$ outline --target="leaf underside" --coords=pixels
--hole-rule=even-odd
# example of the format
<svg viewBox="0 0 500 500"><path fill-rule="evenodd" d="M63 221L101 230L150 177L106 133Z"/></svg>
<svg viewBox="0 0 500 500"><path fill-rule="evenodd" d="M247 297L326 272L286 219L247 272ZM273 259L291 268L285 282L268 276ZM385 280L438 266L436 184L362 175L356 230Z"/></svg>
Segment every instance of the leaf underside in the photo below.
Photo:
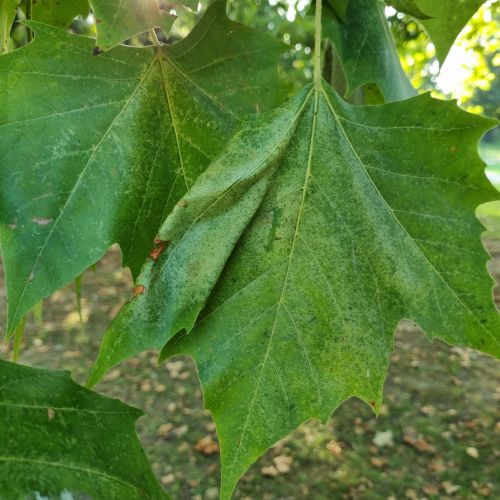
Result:
<svg viewBox="0 0 500 500"><path fill-rule="evenodd" d="M120 402L91 392L74 383L67 372L37 369L0 360L0 489L2 498L86 498L161 499L167 498L152 472L136 435L134 425L141 412Z"/></svg>
<svg viewBox="0 0 500 500"><path fill-rule="evenodd" d="M386 101L402 100L414 96L416 92L406 76L400 62L398 53L384 13L383 6L379 0L355 0L348 3L344 21L340 21L333 9L326 3L323 14L323 32L331 40L335 47L343 68L347 83L346 92L348 96L364 85L370 83L375 83L382 93Z"/></svg>
<svg viewBox="0 0 500 500"><path fill-rule="evenodd" d="M274 106L281 98L275 62L283 46L271 37L229 21L225 15L225 2L216 2L185 40L171 47L157 48L120 47L98 56L92 56L93 39L69 34L46 25L30 23L37 35L31 45L0 57L0 86L9 86L11 91L0 94L0 239L5 268L8 296L8 332L12 331L31 307L80 274L103 255L111 244L118 242L122 248L124 264L136 275L153 244L153 240L164 217L220 149L238 124L242 115Z"/></svg>
<svg viewBox="0 0 500 500"><path fill-rule="evenodd" d="M487 180L476 147L479 138L494 122L460 111L454 103L434 100L428 95L379 106L361 108L347 105L325 84L320 90L306 89L292 101L242 129L178 204L158 233L169 244L157 261L148 262L138 280L145 290L124 307L107 332L90 383L95 383L109 367L148 345L157 346L184 328L166 347L161 357L182 353L191 355L197 363L206 404L215 419L221 446L223 499L229 497L239 477L265 450L310 417L325 420L346 397L358 396L378 411L396 324L404 318L414 321L432 338L499 355L500 320L492 302L492 281L485 268L486 254L481 244L482 227L474 215L477 205L497 198L497 193ZM196 327L190 329L201 309Z"/></svg>

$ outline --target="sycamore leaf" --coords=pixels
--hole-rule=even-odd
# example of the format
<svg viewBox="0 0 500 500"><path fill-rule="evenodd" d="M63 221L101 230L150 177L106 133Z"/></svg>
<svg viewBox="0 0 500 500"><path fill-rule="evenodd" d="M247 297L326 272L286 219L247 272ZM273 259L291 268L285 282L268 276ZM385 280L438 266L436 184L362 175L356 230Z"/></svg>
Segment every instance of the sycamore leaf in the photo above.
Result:
<svg viewBox="0 0 500 500"><path fill-rule="evenodd" d="M135 420L143 413L123 403L91 392L73 382L68 372L37 369L0 360L0 489L2 498L105 498L148 499L155 500L167 498L152 472L134 430Z"/></svg>
<svg viewBox="0 0 500 500"><path fill-rule="evenodd" d="M331 8L334 12L342 22L346 22L347 16L347 11L349 0L328 0L322 8Z"/></svg>
<svg viewBox="0 0 500 500"><path fill-rule="evenodd" d="M175 9L185 6L196 10L198 0L176 0L172 2L165 0L122 0L118 2L114 0L90 0L96 20L97 38L97 46L101 49L106 50L133 36L157 27L162 29L167 35L176 18Z"/></svg>
<svg viewBox="0 0 500 500"><path fill-rule="evenodd" d="M0 54L9 50L10 42L10 31L16 15L16 9L19 3L19 0L0 0Z"/></svg>
<svg viewBox="0 0 500 500"><path fill-rule="evenodd" d="M485 268L486 256L481 244L482 227L475 216L475 207L499 196L487 180L476 147L479 138L495 122L461 111L454 103L435 100L428 95L379 106L357 107L346 104L325 84L320 90L306 89L297 98L241 130L199 180L161 227L160 236L172 240L157 261L145 267L142 278L149 279L140 295L127 304L116 320L122 329L111 327L101 351L97 371L119 351L147 337L158 345L180 328L187 329L169 342L161 357L182 353L192 355L197 364L207 406L215 419L220 441L222 465L222 498L229 498L238 478L265 450L310 417L325 421L334 409L349 396L358 396L378 411L396 324L404 317L419 324L428 336L500 356L500 318L492 302L492 281ZM209 298L193 331L189 326Z"/></svg>
<svg viewBox="0 0 500 500"><path fill-rule="evenodd" d="M8 85L11 90L0 94L0 236L8 293L8 332L12 331L31 307L80 274L103 255L111 243L120 242L125 262L136 274L152 246L155 235L164 217L215 155L239 122L239 115L274 106L281 97L275 61L283 46L271 37L229 21L224 13L225 2L216 2L185 40L171 47L145 48L118 47L109 53L92 56L93 40L72 35L46 25L29 23L37 33L34 42L26 47L0 57L0 89Z"/></svg>
<svg viewBox="0 0 500 500"><path fill-rule="evenodd" d="M436 54L440 62L443 63L452 45L459 34L470 19L483 3L486 0L417 0L422 11L428 14L431 18L420 21L428 33L436 49Z"/></svg>
<svg viewBox="0 0 500 500"><path fill-rule="evenodd" d="M287 136L288 146L265 144L269 151L280 151L278 159L272 156L249 173L244 161L219 174L224 184L228 177L262 182L275 172L254 217L240 238L194 331L180 334L164 351L163 356L179 353L191 354L197 363L206 404L215 419L220 441L222 465L222 498L229 498L239 476L269 447L310 417L325 421L344 399L355 395L379 410L395 326L403 317L418 323L430 338L440 338L449 343L476 348L500 357L500 318L492 302L492 282L485 268L486 255L480 242L482 229L474 214L476 206L499 196L486 179L476 148L477 140L494 122L462 112L454 103L436 101L425 95L403 102L368 108L350 107L325 86L320 92L308 92L282 109L283 115L274 118L277 129L285 115L299 114L292 137ZM204 237L213 260L228 251L211 240L219 220L208 213L195 220L191 228L184 224L186 246L190 233L204 231L204 236L197 234L197 244L204 249ZM234 226L240 218L239 210L226 196L213 202L212 213L231 212ZM229 154L252 149L252 138L238 136L227 148ZM263 122L269 136L273 125Z"/></svg>
<svg viewBox="0 0 500 500"><path fill-rule="evenodd" d="M394 8L399 11L413 16L419 19L429 19L430 17L421 10L417 4L415 0L386 0L386 3Z"/></svg>
<svg viewBox="0 0 500 500"><path fill-rule="evenodd" d="M87 0L38 0L33 3L33 19L44 23L66 28L76 16L80 15L84 16L88 15L90 8Z"/></svg>
<svg viewBox="0 0 500 500"><path fill-rule="evenodd" d="M417 17L428 33L435 46L437 58L442 65L449 51L457 37L469 20L484 2L486 0L414 0L404 1L400 0L396 1L392 0L390 4L402 11ZM417 7L420 13L413 10ZM426 16L420 14L425 12Z"/></svg>
<svg viewBox="0 0 500 500"><path fill-rule="evenodd" d="M416 94L415 90L406 76L400 62L396 47L385 16L383 5L379 0L356 0L348 2L345 21L341 21L328 4L324 5L323 24L324 34L333 42L344 71L347 83L347 95L351 95L355 91L362 86L369 83L375 83L382 93L386 101L403 100Z"/></svg>

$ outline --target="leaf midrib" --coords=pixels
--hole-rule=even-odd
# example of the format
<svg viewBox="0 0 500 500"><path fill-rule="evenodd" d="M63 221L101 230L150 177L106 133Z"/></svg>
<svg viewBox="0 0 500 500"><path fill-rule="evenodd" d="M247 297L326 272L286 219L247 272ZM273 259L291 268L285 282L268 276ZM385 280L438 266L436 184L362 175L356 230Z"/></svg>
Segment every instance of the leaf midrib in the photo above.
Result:
<svg viewBox="0 0 500 500"><path fill-rule="evenodd" d="M314 101L313 118L307 164L305 172L301 201L299 206L295 228L288 260L280 296L279 300L277 304L272 328L264 357L247 414L233 461L229 469L229 476L226 482L231 483L234 475L234 469L240 453L251 415L256 399L266 364L268 360L271 346L276 328L277 320L281 306L285 307L283 299L287 287L290 270L295 248L296 242L299 236L299 230L306 198L308 185L312 176L311 172L312 160L314 152L314 141L317 121L319 93L315 87L312 94ZM305 104L311 97L310 93L305 100Z"/></svg>
<svg viewBox="0 0 500 500"><path fill-rule="evenodd" d="M432 264L398 218L387 202L368 172L368 167L362 161L350 139L342 125L342 118L336 113L327 93L322 88L319 90L315 90L315 99L317 100L320 93L323 95L330 111L335 119L347 143L354 154L357 162L382 200L386 207L388 212L412 243L425 262L444 284L455 299L462 307L487 334L498 344L500 344L491 333L477 318L467 305L462 301L437 269ZM302 198L289 257L287 269L284 280L279 302L278 302L273 324L263 363L260 365L261 369L255 387L240 437L239 442L234 459L229 469L229 476L226 482L231 483L234 473L234 469L242 447L243 439L246 433L259 388L266 363L269 358L269 353L275 331L277 319L287 284L289 271L294 252L295 240L298 233L304 200L305 200L308 182L308 176L306 176ZM313 148L313 141L317 115L315 110L313 117L313 122L310 149L310 155ZM307 166L306 172L310 172L310 158Z"/></svg>

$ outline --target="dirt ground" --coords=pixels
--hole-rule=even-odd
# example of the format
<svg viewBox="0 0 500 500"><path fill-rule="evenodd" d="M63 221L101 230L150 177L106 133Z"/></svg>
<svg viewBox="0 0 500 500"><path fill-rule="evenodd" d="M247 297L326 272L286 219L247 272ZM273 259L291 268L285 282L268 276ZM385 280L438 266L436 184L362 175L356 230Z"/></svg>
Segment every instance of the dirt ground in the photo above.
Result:
<svg viewBox="0 0 500 500"><path fill-rule="evenodd" d="M440 342L430 343L411 325L404 325L398 332L381 415L376 419L366 405L354 399L343 405L325 426L310 421L265 454L242 479L235 494L237 499L429 499L461 499L500 498L500 362L471 350L450 347ZM137 421L138 433L158 478L174 499L215 499L218 494L219 469L217 440L209 413L205 410L194 364L188 358L175 358L157 367L155 352L150 352L129 360L109 373L96 389L102 393L143 409L148 414ZM70 369L76 381L83 382L96 355L101 337L108 323L131 292L132 284L128 272L120 269L120 251L113 249L95 268L85 273L82 304L83 325L79 321L73 284L57 292L43 304L43 324L30 317L20 362L38 367ZM0 323L5 322L5 295L0 282ZM3 344L1 355L11 356Z"/></svg>

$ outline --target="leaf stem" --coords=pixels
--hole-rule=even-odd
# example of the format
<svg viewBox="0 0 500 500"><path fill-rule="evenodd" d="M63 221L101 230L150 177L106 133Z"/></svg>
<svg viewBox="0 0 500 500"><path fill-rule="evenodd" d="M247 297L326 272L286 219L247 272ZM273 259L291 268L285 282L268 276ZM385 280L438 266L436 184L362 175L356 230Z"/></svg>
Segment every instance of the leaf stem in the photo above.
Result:
<svg viewBox="0 0 500 500"><path fill-rule="evenodd" d="M148 33L149 33L149 37L153 46L158 47L160 46L159 41L155 31L154 28L152 29L150 29Z"/></svg>
<svg viewBox="0 0 500 500"><path fill-rule="evenodd" d="M25 12L26 20L31 20L32 18L32 0L25 0ZM33 33L30 28L26 28L27 30L27 43L31 42L33 38Z"/></svg>
<svg viewBox="0 0 500 500"><path fill-rule="evenodd" d="M319 89L321 86L321 54L322 56L321 47L322 35L321 31L322 27L321 22L322 0L316 0L315 13L315 35L314 58L314 71L313 80L315 88Z"/></svg>
<svg viewBox="0 0 500 500"><path fill-rule="evenodd" d="M26 316L24 316L14 333L14 341L12 361L16 363L18 362L21 350L24 333L25 329L26 321Z"/></svg>

